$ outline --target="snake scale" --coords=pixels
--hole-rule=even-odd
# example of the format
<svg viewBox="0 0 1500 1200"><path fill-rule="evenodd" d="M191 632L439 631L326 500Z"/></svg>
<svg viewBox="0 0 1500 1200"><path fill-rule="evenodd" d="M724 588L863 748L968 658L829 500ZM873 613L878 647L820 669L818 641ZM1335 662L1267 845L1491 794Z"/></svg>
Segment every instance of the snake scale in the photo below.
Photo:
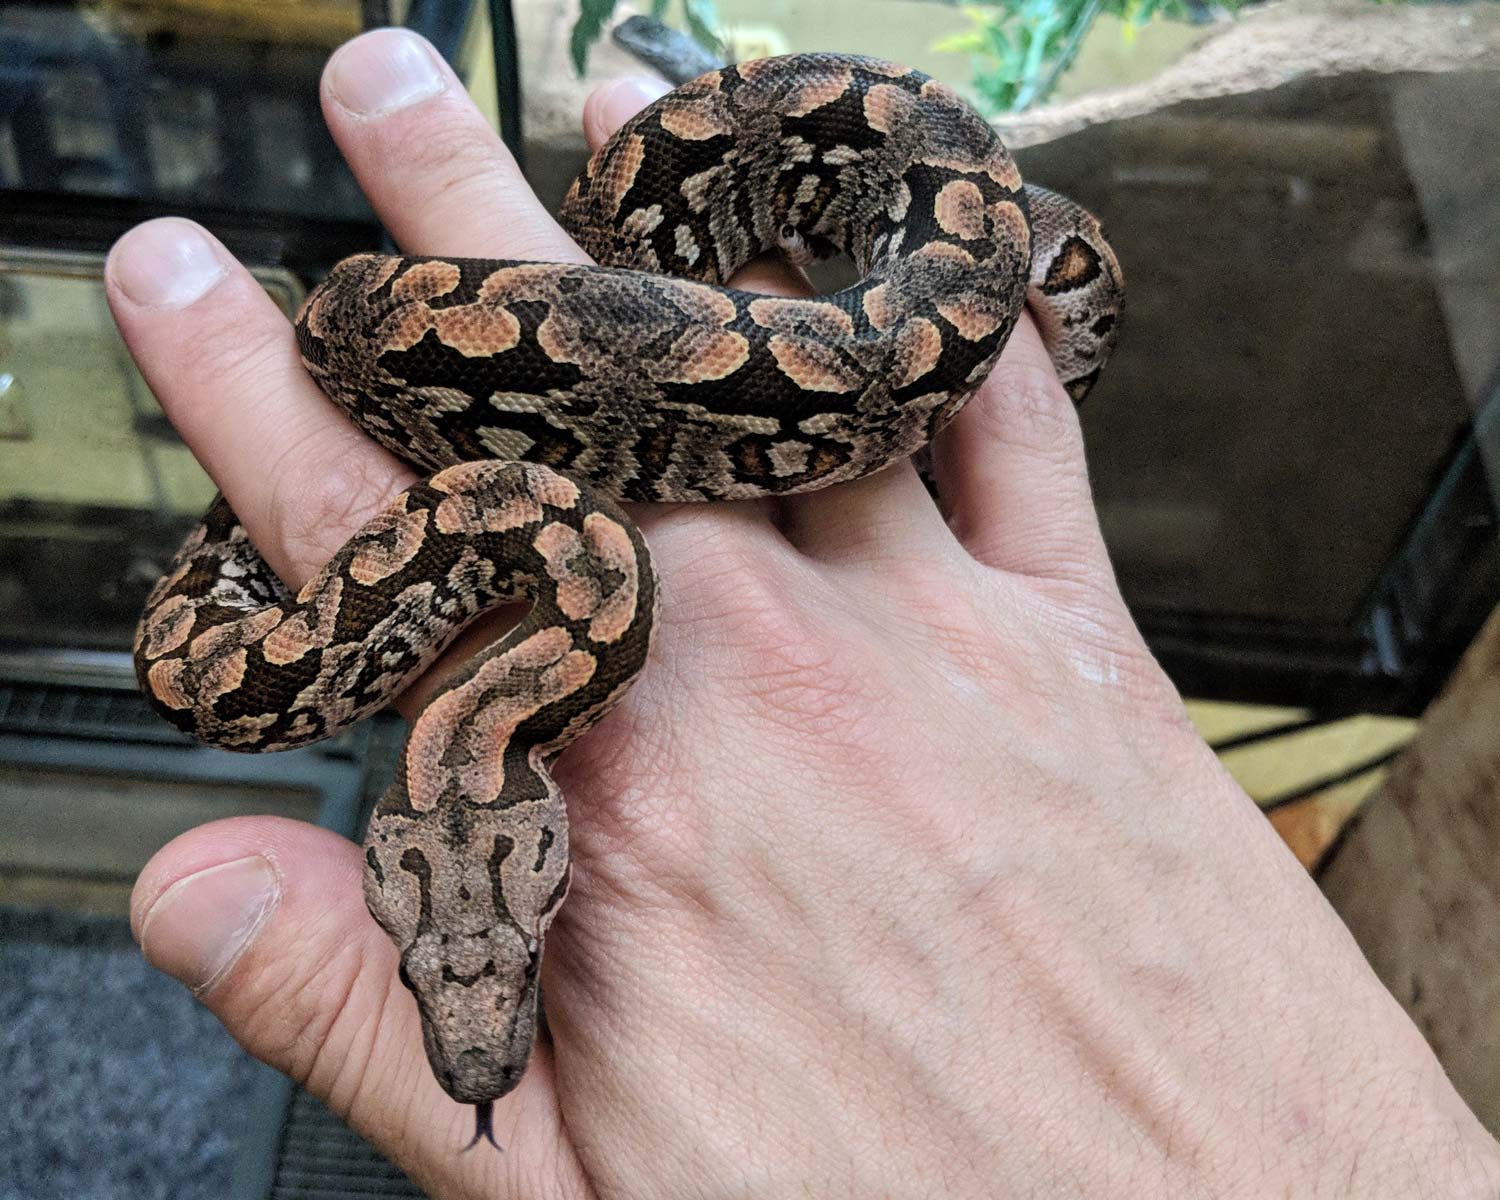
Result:
<svg viewBox="0 0 1500 1200"><path fill-rule="evenodd" d="M1080 400L1098 374L1118 332L1121 271L1094 218L1066 199L1024 184L995 131L949 88L913 70L867 58L815 53L743 63L700 77L644 109L595 155L562 204L563 225L600 266L362 255L341 262L304 302L296 329L307 370L368 434L433 475L397 497L294 596L267 567L222 497L190 535L151 595L136 638L136 668L144 691L163 716L201 740L236 751L280 750L322 739L390 702L483 610L522 598L532 605L525 620L451 675L415 720L394 781L372 818L365 842L367 906L401 950L401 978L418 999L428 1059L440 1083L456 1100L477 1105L487 1134L490 1104L519 1082L536 1031L542 938L568 887L567 816L546 764L612 706L642 667L648 651L658 588L644 541L615 502L732 499L801 492L861 477L922 449L985 379L1028 301L1067 390ZM859 269L859 283L827 297L785 300L724 286L748 260L770 250L799 262L843 250Z"/></svg>

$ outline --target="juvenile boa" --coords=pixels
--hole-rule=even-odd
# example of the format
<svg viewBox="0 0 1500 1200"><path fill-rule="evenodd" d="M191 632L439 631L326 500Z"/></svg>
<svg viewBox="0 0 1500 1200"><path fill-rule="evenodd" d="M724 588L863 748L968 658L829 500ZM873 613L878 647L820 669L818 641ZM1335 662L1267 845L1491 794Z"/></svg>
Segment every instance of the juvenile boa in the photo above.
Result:
<svg viewBox="0 0 1500 1200"><path fill-rule="evenodd" d="M280 750L322 739L391 701L484 609L524 597L533 605L527 620L452 675L416 719L395 780L366 835L366 901L401 950L401 976L419 1002L428 1057L444 1089L477 1106L486 1133L490 1103L520 1080L535 1033L542 936L566 893L569 865L566 814L546 764L617 701L647 658L657 587L644 541L614 501L696 501L803 492L866 475L924 447L987 376L1028 300L1068 391L1081 400L1113 345L1123 290L1119 267L1093 218L1062 197L1025 185L991 127L946 87L919 73L878 60L821 54L749 62L701 77L649 106L599 151L564 200L563 224L601 266L360 255L340 263L304 304L296 329L308 371L365 431L405 459L437 473L398 497L294 597L269 570L223 498L216 502L152 593L137 636L136 663L143 690L168 720L208 743L244 751ZM799 262L837 248L851 255L862 281L826 298L782 300L722 286L751 257L775 249Z"/></svg>

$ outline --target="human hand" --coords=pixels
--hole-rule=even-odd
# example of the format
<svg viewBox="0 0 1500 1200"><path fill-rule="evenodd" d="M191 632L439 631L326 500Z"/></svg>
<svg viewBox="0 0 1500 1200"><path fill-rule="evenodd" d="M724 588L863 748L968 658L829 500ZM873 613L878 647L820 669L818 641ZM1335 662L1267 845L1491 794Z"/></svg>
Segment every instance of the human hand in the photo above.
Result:
<svg viewBox="0 0 1500 1200"><path fill-rule="evenodd" d="M574 889L552 929L543 977L552 1039L494 1115L504 1153L459 1155L473 1116L441 1092L424 1061L414 1000L396 982L396 951L363 909L359 849L327 832L272 818L244 818L199 828L162 849L137 882L133 918L147 958L187 983L250 1051L303 1082L435 1195L508 1197L1318 1195L1466 1194L1500 1178L1495 1149L1310 882L1196 736L1120 602L1090 503L1078 424L1029 322L1023 321L992 378L933 448L946 522L909 466L804 498L640 511L660 572L665 605L652 662L622 706L567 754L557 771L573 816ZM414 475L355 430L306 378L287 321L224 250L183 221L163 221L122 238L108 267L111 300L127 342L167 411L283 579L296 587ZM403 33L360 37L331 60L323 91L329 124L376 209L406 251L579 262L437 56ZM619 85L593 97L584 120L593 145L649 97ZM797 280L765 271L741 285L784 290Z"/></svg>

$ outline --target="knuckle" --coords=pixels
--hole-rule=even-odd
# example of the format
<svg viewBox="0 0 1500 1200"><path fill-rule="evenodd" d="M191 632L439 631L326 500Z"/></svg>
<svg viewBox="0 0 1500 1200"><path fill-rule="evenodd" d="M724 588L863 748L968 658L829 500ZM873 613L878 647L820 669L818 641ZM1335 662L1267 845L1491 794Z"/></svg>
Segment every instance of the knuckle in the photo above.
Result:
<svg viewBox="0 0 1500 1200"><path fill-rule="evenodd" d="M991 374L973 407L983 435L999 443L1046 455L1060 465L1074 465L1082 469L1082 438L1075 408L1051 367L1028 363L1002 363Z"/></svg>
<svg viewBox="0 0 1500 1200"><path fill-rule="evenodd" d="M1065 718L1074 708L1082 685L1085 694L1114 712L1122 712L1156 725L1183 731L1193 728L1178 692L1143 640L1117 593L1083 576L1073 579L1058 577L1028 581L1042 603L1031 606L1032 639L1051 659L1044 673L1046 678L1066 677L1069 686L1054 686L1052 706Z"/></svg>
<svg viewBox="0 0 1500 1200"><path fill-rule="evenodd" d="M455 218L462 217L477 235L504 236L507 257L552 260L560 253L556 232L503 144L487 129L462 116L451 115L427 128L405 130L387 156L390 161L403 163L402 176L409 181L399 208L414 215L429 233L447 236Z"/></svg>
<svg viewBox="0 0 1500 1200"><path fill-rule="evenodd" d="M269 326L256 320L234 320L232 313L225 313L212 320L204 322L182 346L182 365L189 376L202 388L222 389L227 380L236 390L247 390L253 385L266 386L273 381L285 380L293 370L300 370L300 361L290 325L282 319Z"/></svg>
<svg viewBox="0 0 1500 1200"><path fill-rule="evenodd" d="M390 207L411 223L401 236L419 243L451 242L453 227L472 230L471 253L542 262L580 260L581 255L538 201L506 147L482 121L467 114L450 114L430 127L404 130L385 158L401 164L399 194Z"/></svg>
<svg viewBox="0 0 1500 1200"><path fill-rule="evenodd" d="M271 467L271 530L289 570L297 577L286 581L295 588L322 567L361 526L383 509L407 479L393 474L391 463L362 440L352 449L345 443L321 448L300 443ZM346 439L341 433L332 440L343 443Z"/></svg>
<svg viewBox="0 0 1500 1200"><path fill-rule="evenodd" d="M343 1070L351 1047L358 1045L363 1030L376 1016L358 1001L380 990L369 950L369 938L351 938L326 955L315 949L292 947L264 965L247 986L243 986L226 1016L240 1041L256 1055L320 1095L326 1095Z"/></svg>
<svg viewBox="0 0 1500 1200"><path fill-rule="evenodd" d="M820 587L812 570L792 588L785 574L797 566L767 558L764 539L732 526L709 529L710 522L694 523L669 540L671 557L681 559L680 570L667 565L663 576L677 582L663 621L688 643L694 661L742 707L747 724L772 728L781 737L794 732L799 743L828 745L828 738L843 743L857 741L876 705L855 666L861 659L860 647L851 647L808 611L808 606L788 599Z"/></svg>
<svg viewBox="0 0 1500 1200"><path fill-rule="evenodd" d="M773 583L751 567L742 566L732 553L716 555L713 560L702 562L693 580L688 583L695 593L690 620L710 639L716 642L728 637L732 648L754 650L782 645L799 637L798 621Z"/></svg>
<svg viewBox="0 0 1500 1200"><path fill-rule="evenodd" d="M761 540L731 520L700 519L693 513L689 519L671 522L668 529L659 520L652 544L665 581L664 594L671 602L670 618L679 625L706 622L734 629L740 616L773 618L785 599L773 586L767 572L767 561Z"/></svg>
<svg viewBox="0 0 1500 1200"><path fill-rule="evenodd" d="M860 741L859 732L871 710L871 700L857 676L847 668L851 657L825 637L799 623L773 619L760 622L760 635L736 665L735 677L741 684L751 719L780 733L815 739L821 748L827 748L831 739L847 743Z"/></svg>
<svg viewBox="0 0 1500 1200"><path fill-rule="evenodd" d="M833 556L835 561L858 564L863 573L904 592L909 584L921 588L924 577L933 570L934 547L918 539L922 527L915 524L910 509L893 502L892 495L867 492L856 498L839 497L819 505L806 524L815 548ZM800 528L790 535L795 545L800 541Z"/></svg>
<svg viewBox="0 0 1500 1200"><path fill-rule="evenodd" d="M382 130L385 156L388 161L402 164L416 178L442 181L493 170L502 162L505 151L491 135L490 130L466 106L456 111L450 108L438 113L424 113L424 120L388 123Z"/></svg>
<svg viewBox="0 0 1500 1200"><path fill-rule="evenodd" d="M1191 734L1194 728L1178 689L1142 640L1132 630L1104 630L1080 636L1076 644L1075 667L1086 681L1102 689L1108 702L1147 723Z"/></svg>
<svg viewBox="0 0 1500 1200"><path fill-rule="evenodd" d="M471 131L450 129L444 133L440 131L420 152L430 176L427 184L436 200L465 201L482 194L502 197L517 190L521 185L516 173L499 147L481 142Z"/></svg>

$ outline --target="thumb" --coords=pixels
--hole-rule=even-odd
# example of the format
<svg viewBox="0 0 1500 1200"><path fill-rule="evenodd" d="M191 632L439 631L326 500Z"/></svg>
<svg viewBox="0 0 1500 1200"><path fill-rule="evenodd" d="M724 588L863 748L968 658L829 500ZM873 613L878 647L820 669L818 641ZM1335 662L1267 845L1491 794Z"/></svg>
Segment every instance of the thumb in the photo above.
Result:
<svg viewBox="0 0 1500 1200"><path fill-rule="evenodd" d="M581 1192L575 1158L563 1142L548 1047L538 1046L522 1085L494 1105L494 1130L504 1154L484 1146L461 1155L473 1132L474 1110L443 1093L426 1063L416 1002L398 980L398 952L364 909L359 848L327 830L280 818L252 817L214 822L178 837L155 855L136 882L131 901L132 928L148 962L187 985L249 1053L300 1082L435 1196L566 1197ZM552 1177L537 1179L540 1164L547 1164Z"/></svg>

